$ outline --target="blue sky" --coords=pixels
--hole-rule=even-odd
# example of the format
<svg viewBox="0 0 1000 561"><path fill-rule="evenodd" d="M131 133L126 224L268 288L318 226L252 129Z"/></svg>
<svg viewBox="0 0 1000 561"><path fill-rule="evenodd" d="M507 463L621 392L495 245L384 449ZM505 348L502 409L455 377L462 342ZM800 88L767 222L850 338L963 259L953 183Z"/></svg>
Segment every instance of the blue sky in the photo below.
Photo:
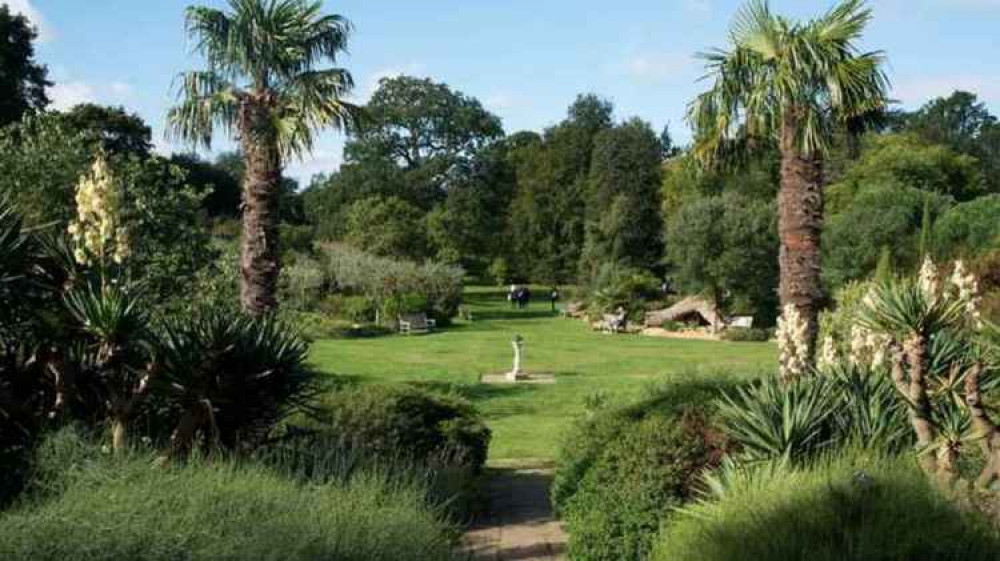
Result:
<svg viewBox="0 0 1000 561"><path fill-rule="evenodd" d="M737 0L438 0L326 0L326 10L346 15L355 25L349 55L340 62L356 76L358 100L368 96L380 77L403 73L431 77L477 98L503 119L505 130L541 129L560 120L577 92L594 92L615 101L618 117L641 116L659 129L667 122L682 141L689 137L683 118L685 105L699 90L700 69L693 53L725 42L727 25L742 2ZM1 0L36 21L43 32L37 55L49 68L56 85L51 93L59 109L83 101L122 105L142 115L154 128L154 136L160 151L187 149L165 142L162 127L173 77L182 70L198 67L199 61L190 54L183 30L183 7L198 0ZM863 47L888 51L895 98L909 108L959 87L976 91L996 112L1000 107L1000 0L870 0L876 15ZM338 167L344 139L326 132L309 160L289 163L288 174L301 179ZM772 0L774 10L803 18L829 8L827 0ZM205 4L222 5L224 0L203 0ZM228 147L222 138L216 147Z"/></svg>

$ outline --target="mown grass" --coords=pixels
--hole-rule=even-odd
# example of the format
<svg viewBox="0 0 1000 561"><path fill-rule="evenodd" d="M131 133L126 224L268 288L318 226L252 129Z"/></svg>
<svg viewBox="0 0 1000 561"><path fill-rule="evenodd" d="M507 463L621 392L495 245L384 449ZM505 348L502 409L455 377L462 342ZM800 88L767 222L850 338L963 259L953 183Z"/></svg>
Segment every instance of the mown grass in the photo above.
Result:
<svg viewBox="0 0 1000 561"><path fill-rule="evenodd" d="M475 287L466 290L466 305L472 313L473 321L458 321L454 326L426 336L325 340L315 342L311 359L322 372L356 382L404 382L460 392L480 409L493 433L489 462L494 464L528 459L548 461L554 459L562 434L584 410L587 397L601 392L613 399L636 399L646 384L662 381L680 373L711 376L723 370L750 377L772 368L777 356L772 344L719 342L604 335L592 331L584 322L552 315L548 301L537 301L527 311L511 310L502 289ZM518 333L525 339L526 351L525 368L530 372L554 373L557 384L501 386L479 384L481 375L504 372L511 367L511 338Z"/></svg>

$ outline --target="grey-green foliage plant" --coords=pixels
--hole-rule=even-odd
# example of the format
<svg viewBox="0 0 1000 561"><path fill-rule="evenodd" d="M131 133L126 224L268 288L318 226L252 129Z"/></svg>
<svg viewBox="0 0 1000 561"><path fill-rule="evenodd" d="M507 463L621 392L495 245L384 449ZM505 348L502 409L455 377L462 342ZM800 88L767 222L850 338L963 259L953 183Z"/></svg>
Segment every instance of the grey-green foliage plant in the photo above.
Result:
<svg viewBox="0 0 1000 561"><path fill-rule="evenodd" d="M721 196L700 198L683 205L678 212L667 220L666 241L666 256L673 268L673 273L680 286L687 291L705 293L720 306L725 307L735 299L740 299L748 303L759 324L767 325L772 323L778 306L775 289L778 283L778 241L776 217L774 204L754 199L743 194L730 192Z"/></svg>
<svg viewBox="0 0 1000 561"><path fill-rule="evenodd" d="M347 246L336 244L323 244L319 250L326 272L328 284L333 290L363 295L373 302L381 318L389 322L395 321L395 314L401 312L426 312L440 322L448 321L455 316L461 303L464 272L462 268L433 261L418 263L371 255Z"/></svg>
<svg viewBox="0 0 1000 561"><path fill-rule="evenodd" d="M1000 542L993 524L980 513L962 507L926 479L910 458L863 449L851 449L827 455L805 465L773 464L735 467L716 473L710 494L703 500L688 507L662 529L650 559L657 561L854 561L983 561L995 559Z"/></svg>

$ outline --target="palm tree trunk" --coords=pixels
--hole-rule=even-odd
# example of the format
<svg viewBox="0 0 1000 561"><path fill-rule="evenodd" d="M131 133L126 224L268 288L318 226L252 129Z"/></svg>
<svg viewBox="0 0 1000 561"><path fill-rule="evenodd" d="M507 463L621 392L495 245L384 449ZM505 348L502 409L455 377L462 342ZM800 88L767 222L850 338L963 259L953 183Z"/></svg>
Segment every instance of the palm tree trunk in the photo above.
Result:
<svg viewBox="0 0 1000 561"><path fill-rule="evenodd" d="M779 291L782 309L792 303L808 324L808 345L810 356L815 353L818 324L817 317L823 294L820 276L821 255L820 250L820 239L823 222L823 179L822 160L819 155L803 155L796 141L797 120L793 117L786 117L782 127L780 143L781 159L781 172L778 208L780 247L779 261L780 269L780 282Z"/></svg>
<svg viewBox="0 0 1000 561"><path fill-rule="evenodd" d="M241 256L241 302L244 310L254 316L262 316L277 309L276 293L280 268L280 254L278 244L278 207L281 178L281 168L279 152L275 136L269 124L266 104L258 100L248 100L242 105L241 132L241 147L245 158L246 170L243 193Z"/></svg>

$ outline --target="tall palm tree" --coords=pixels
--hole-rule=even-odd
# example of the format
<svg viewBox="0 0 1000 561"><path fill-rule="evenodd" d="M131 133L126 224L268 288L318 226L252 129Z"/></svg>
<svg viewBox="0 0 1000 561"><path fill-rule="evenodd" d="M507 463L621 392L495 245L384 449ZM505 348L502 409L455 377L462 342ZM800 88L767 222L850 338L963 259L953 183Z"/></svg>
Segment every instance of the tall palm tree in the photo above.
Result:
<svg viewBox="0 0 1000 561"><path fill-rule="evenodd" d="M243 229L241 247L241 300L244 310L257 317L277 308L276 289L280 268L278 244L278 203L283 165L289 158L300 157L311 150L316 130L327 126L342 130L353 123L357 108L343 100L353 87L352 75L344 69L320 67L325 63L335 64L338 55L346 50L351 24L341 16L321 14L322 2L311 0L228 0L227 11L194 5L186 10L187 32L194 41L194 50L205 57L206 70L186 72L179 77L177 105L169 111L168 120L171 133L180 139L209 146L217 126L237 138L246 164L243 192Z"/></svg>
<svg viewBox="0 0 1000 561"><path fill-rule="evenodd" d="M818 310L823 296L820 275L820 240L823 218L823 160L836 132L857 132L877 122L887 106L889 83L883 70L884 58L882 51L861 52L856 45L872 15L863 0L844 0L821 17L800 23L771 13L767 0L752 0L740 12L730 29L730 48L702 54L712 87L697 97L688 110L696 132L696 154L711 163L773 141L780 151L781 160L778 202L780 245L780 297L783 308L792 303L809 325L809 351L814 353Z"/></svg>

